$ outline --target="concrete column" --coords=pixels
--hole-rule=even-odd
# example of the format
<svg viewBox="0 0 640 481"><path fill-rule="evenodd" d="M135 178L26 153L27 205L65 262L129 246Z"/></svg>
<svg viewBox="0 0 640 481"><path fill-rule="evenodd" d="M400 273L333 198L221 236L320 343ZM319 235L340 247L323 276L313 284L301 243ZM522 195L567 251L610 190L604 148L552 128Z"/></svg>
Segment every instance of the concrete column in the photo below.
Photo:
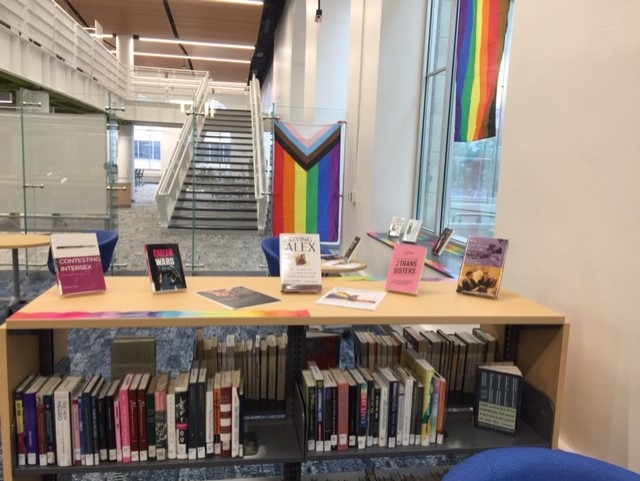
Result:
<svg viewBox="0 0 640 481"><path fill-rule="evenodd" d="M133 150L134 128L133 124L120 124L118 134L118 154L117 158L118 174L118 182L125 182L130 183L133 189L134 183L134 167Z"/></svg>
<svg viewBox="0 0 640 481"><path fill-rule="evenodd" d="M118 35L116 38L116 51L117 59L125 65L130 66L134 66L134 40L132 35Z"/></svg>

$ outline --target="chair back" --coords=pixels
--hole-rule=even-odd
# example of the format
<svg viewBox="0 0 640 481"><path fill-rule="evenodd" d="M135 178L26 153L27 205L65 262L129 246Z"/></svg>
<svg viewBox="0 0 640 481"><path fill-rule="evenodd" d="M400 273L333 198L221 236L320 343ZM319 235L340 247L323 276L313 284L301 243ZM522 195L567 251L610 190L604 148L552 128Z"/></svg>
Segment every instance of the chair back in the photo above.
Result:
<svg viewBox="0 0 640 481"><path fill-rule="evenodd" d="M261 246L266 258L268 267L269 275L272 276L280 276L279 245L279 237L268 237L262 240Z"/></svg>

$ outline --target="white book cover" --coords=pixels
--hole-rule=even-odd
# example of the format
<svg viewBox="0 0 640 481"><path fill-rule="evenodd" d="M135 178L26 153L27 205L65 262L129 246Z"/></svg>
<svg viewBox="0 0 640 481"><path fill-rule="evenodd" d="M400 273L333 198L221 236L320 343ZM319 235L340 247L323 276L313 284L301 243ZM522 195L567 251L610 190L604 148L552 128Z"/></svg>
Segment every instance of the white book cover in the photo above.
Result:
<svg viewBox="0 0 640 481"><path fill-rule="evenodd" d="M378 291L340 287L336 287L315 302L320 304L351 308L371 310L375 310L385 297L387 293L384 291Z"/></svg>
<svg viewBox="0 0 640 481"><path fill-rule="evenodd" d="M376 382L380 388L380 406L379 413L378 445L381 447L386 447L387 443L387 434L388 412L388 385L384 380L379 373L375 372L373 375Z"/></svg>
<svg viewBox="0 0 640 481"><path fill-rule="evenodd" d="M166 401L167 407L167 459L177 459L177 442L176 435L177 437L175 410L175 379L171 379L167 391Z"/></svg>
<svg viewBox="0 0 640 481"><path fill-rule="evenodd" d="M205 397L206 401L205 436L206 444L206 455L214 455L214 397L213 390L214 378L210 377L207 381L206 393Z"/></svg>
<svg viewBox="0 0 640 481"><path fill-rule="evenodd" d="M321 255L320 239L319 234L280 234L280 275L282 292L321 292L322 288Z"/></svg>
<svg viewBox="0 0 640 481"><path fill-rule="evenodd" d="M407 227L403 235L402 240L403 242L412 243L416 243L421 229L422 224L422 220L416 219L410 219L407 225Z"/></svg>
<svg viewBox="0 0 640 481"><path fill-rule="evenodd" d="M61 295L78 294L106 291L106 287L96 233L53 233L50 237L52 255L56 272L58 288Z"/></svg>
<svg viewBox="0 0 640 481"><path fill-rule="evenodd" d="M56 454L58 466L73 466L72 420L71 400L74 393L77 393L78 387L82 385L83 378L79 376L68 376L54 392L54 400L56 412L55 422L56 436Z"/></svg>

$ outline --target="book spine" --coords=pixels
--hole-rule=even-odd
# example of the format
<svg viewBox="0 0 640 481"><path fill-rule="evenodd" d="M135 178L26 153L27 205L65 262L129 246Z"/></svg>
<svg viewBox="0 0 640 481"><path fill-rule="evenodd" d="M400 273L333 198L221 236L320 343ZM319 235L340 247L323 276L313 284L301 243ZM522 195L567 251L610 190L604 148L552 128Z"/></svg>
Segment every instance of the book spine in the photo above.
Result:
<svg viewBox="0 0 640 481"><path fill-rule="evenodd" d="M159 462L167 459L167 442L168 438L167 427L167 404L166 391L156 391L154 396L155 412L156 448L156 457Z"/></svg>
<svg viewBox="0 0 640 481"><path fill-rule="evenodd" d="M317 414L316 401L317 403L316 394L316 390L315 386L307 386L308 392L307 421L308 432L307 435L307 451L315 451L316 446L317 432L316 434L317 427L316 412Z"/></svg>
<svg viewBox="0 0 640 481"><path fill-rule="evenodd" d="M82 465L82 449L80 433L80 428L82 423L81 419L80 404L79 396L72 399L72 438L73 460L73 465Z"/></svg>
<svg viewBox="0 0 640 481"><path fill-rule="evenodd" d="M190 381L188 388L188 393L187 397L188 401L187 415L188 419L187 448L188 459L193 460L197 459L198 437L198 388L196 382Z"/></svg>
<svg viewBox="0 0 640 481"><path fill-rule="evenodd" d="M348 442L349 408L349 385L345 382L338 385L338 409L337 450L344 450L348 449Z"/></svg>
<svg viewBox="0 0 640 481"><path fill-rule="evenodd" d="M55 418L54 405L53 392L49 392L44 397L45 418L46 432L46 450L47 464L52 465L56 465L56 447L55 442L56 438L55 429Z"/></svg>
<svg viewBox="0 0 640 481"><path fill-rule="evenodd" d="M374 409L373 424L374 424L372 432L373 436L373 445L376 446L379 444L379 429L380 407L380 389L378 385L374 382L373 394L374 398L373 409Z"/></svg>
<svg viewBox="0 0 640 481"><path fill-rule="evenodd" d="M367 383L359 383L359 393L358 405L359 407L358 414L357 445L358 449L362 449L366 448L367 440L368 414Z"/></svg>
<svg viewBox="0 0 640 481"><path fill-rule="evenodd" d="M22 466L26 465L26 459L25 428L23 393L21 392L16 392L14 399L16 424L16 449L18 457L18 465Z"/></svg>
<svg viewBox="0 0 640 481"><path fill-rule="evenodd" d="M437 444L443 444L444 440L444 426L446 409L447 389L447 380L443 377L439 376L440 382L440 393L438 407L438 412L437 435L436 440Z"/></svg>
<svg viewBox="0 0 640 481"><path fill-rule="evenodd" d="M175 417L176 439L176 459L188 459L188 452L187 447L189 431L188 404L188 391L177 391L175 394Z"/></svg>
<svg viewBox="0 0 640 481"><path fill-rule="evenodd" d="M115 432L116 426L115 419L114 400L115 396L107 396L105 399L105 432L107 455L107 461L117 461L116 448L117 450L116 441L116 436Z"/></svg>
<svg viewBox="0 0 640 481"><path fill-rule="evenodd" d="M375 405L376 401L375 396L375 382L372 380L367 380L367 423L366 442L366 446L369 447L373 446L373 441L375 434L375 422L376 416Z"/></svg>
<svg viewBox="0 0 640 481"><path fill-rule="evenodd" d="M388 388L385 384L384 386L380 385L380 412L379 419L378 442L379 447L386 447L387 445L388 433L387 433L389 405L388 400Z"/></svg>
<svg viewBox="0 0 640 481"><path fill-rule="evenodd" d="M143 390L138 390L137 414L138 430L138 439L139 457L140 461L146 461L149 459L148 452L149 445L148 440L147 413L147 401L146 392Z"/></svg>
<svg viewBox="0 0 640 481"><path fill-rule="evenodd" d="M98 400L97 394L91 394L91 420L92 442L93 444L91 453L93 457L94 465L99 465L100 461L99 434Z"/></svg>
<svg viewBox="0 0 640 481"><path fill-rule="evenodd" d="M213 411L214 419L214 455L221 455L221 426L220 422L221 418L220 412L221 406L221 388L214 384L214 413ZM219 377L219 373L217 376Z"/></svg>
<svg viewBox="0 0 640 481"><path fill-rule="evenodd" d="M122 426L122 418L120 398L120 393L117 392L114 397L113 403L114 421L115 447L115 454L117 462L123 462L123 449Z"/></svg>
<svg viewBox="0 0 640 481"><path fill-rule="evenodd" d="M221 390L220 421L221 456L221 457L226 458L231 456L232 405L232 391L231 386L223 386Z"/></svg>
<svg viewBox="0 0 640 481"><path fill-rule="evenodd" d="M147 433L148 455L148 460L157 460L157 446L156 423L156 416L155 393L156 392L152 391L146 393L146 423Z"/></svg>
<svg viewBox="0 0 640 481"><path fill-rule="evenodd" d="M56 431L56 443L57 465L63 467L72 466L73 462L71 421L71 404L70 395L67 391L54 392L54 399L56 415L55 417Z"/></svg>
<svg viewBox="0 0 640 481"><path fill-rule="evenodd" d="M349 416L348 439L348 447L357 447L357 437L359 422L359 385L349 385Z"/></svg>
<svg viewBox="0 0 640 481"><path fill-rule="evenodd" d="M206 389L205 398L205 407L206 411L205 418L205 452L206 456L210 456L214 454L214 432L215 428L214 407L214 395L212 386L208 385Z"/></svg>
<svg viewBox="0 0 640 481"><path fill-rule="evenodd" d="M240 436L240 401L238 389L236 386L232 386L231 421L231 457L235 458L240 456L239 442Z"/></svg>
<svg viewBox="0 0 640 481"><path fill-rule="evenodd" d="M334 424L334 417L335 413L334 408L334 389L330 386L326 386L324 389L324 433L323 438L324 440L323 451L332 451L332 436Z"/></svg>
<svg viewBox="0 0 640 481"><path fill-rule="evenodd" d="M412 419L411 415L412 411L413 389L413 379L408 377L404 379L404 385L403 408L402 410L403 414L402 421L402 446L409 446L411 443L411 435Z"/></svg>
<svg viewBox="0 0 640 481"><path fill-rule="evenodd" d="M429 437L430 444L435 444L437 441L437 431L439 411L440 393L441 386L440 377L434 376L432 379L432 393L430 397L431 398L429 410L430 415L429 420L429 427L430 439Z"/></svg>
<svg viewBox="0 0 640 481"><path fill-rule="evenodd" d="M199 382L197 384L197 425L196 444L197 448L196 455L197 459L202 459L206 457L206 382Z"/></svg>
<svg viewBox="0 0 640 481"><path fill-rule="evenodd" d="M38 436L38 464L41 466L46 466L47 464L46 428L46 424L44 400L42 393L38 393L36 396L37 422Z"/></svg>
<svg viewBox="0 0 640 481"><path fill-rule="evenodd" d="M98 437L99 459L101 461L108 461L108 443L107 420L107 402L106 397L103 395L97 399L98 431Z"/></svg>
<svg viewBox="0 0 640 481"><path fill-rule="evenodd" d="M316 451L324 451L324 428L325 418L324 385L323 380L316 380L316 447Z"/></svg>
<svg viewBox="0 0 640 481"><path fill-rule="evenodd" d="M129 431L130 435L131 457L131 462L138 462L140 459L139 443L138 402L138 398L137 389L129 389Z"/></svg>
<svg viewBox="0 0 640 481"><path fill-rule="evenodd" d="M387 428L387 446L390 448L395 448L397 440L396 436L397 432L398 414L399 408L398 404L399 400L399 387L397 381L391 381L389 384L389 406Z"/></svg>
<svg viewBox="0 0 640 481"><path fill-rule="evenodd" d="M28 465L37 465L39 460L38 457L39 453L38 432L38 419L36 397L36 392L32 393L24 393L24 400L25 432L26 458Z"/></svg>
<svg viewBox="0 0 640 481"><path fill-rule="evenodd" d="M120 408L120 428L121 438L122 460L123 463L128 463L132 462L131 440L130 417L130 411L129 392L126 386L120 390L119 402Z"/></svg>
<svg viewBox="0 0 640 481"><path fill-rule="evenodd" d="M167 459L173 460L177 458L177 440L176 417L175 393L171 392L167 392L166 401L167 438Z"/></svg>

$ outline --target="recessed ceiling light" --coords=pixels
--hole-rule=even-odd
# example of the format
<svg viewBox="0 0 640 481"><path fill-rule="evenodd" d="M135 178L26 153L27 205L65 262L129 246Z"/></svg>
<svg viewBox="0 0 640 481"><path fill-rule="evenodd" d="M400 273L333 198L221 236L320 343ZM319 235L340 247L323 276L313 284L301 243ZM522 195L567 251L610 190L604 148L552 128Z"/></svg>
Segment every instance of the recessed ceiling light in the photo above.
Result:
<svg viewBox="0 0 640 481"><path fill-rule="evenodd" d="M229 43L207 42L201 41L197 41L174 39L147 38L143 37L139 37L138 40L145 42L173 44L193 45L200 46L204 46L222 48L227 48L249 50L254 50L255 46L246 45Z"/></svg>

